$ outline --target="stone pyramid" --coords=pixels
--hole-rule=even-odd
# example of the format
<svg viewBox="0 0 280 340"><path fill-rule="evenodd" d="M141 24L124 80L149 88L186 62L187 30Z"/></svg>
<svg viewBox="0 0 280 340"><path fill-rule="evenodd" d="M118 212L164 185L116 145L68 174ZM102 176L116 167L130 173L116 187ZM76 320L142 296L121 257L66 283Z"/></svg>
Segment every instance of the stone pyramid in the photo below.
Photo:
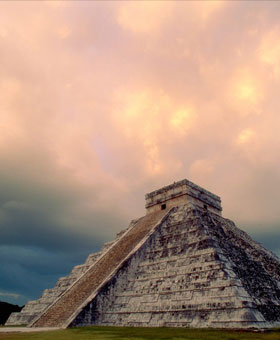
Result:
<svg viewBox="0 0 280 340"><path fill-rule="evenodd" d="M75 267L68 277L61 278L53 289L47 289L38 300L29 302L20 313L13 313L7 321L6 325L25 324L31 327L69 327L85 325L146 326L242 328L252 328L274 327L280 325L280 263L276 256L251 239L247 234L236 227L233 222L221 216L221 201L219 197L187 180L182 180L146 195L146 215L132 222L127 229L119 233L114 241L106 244L99 253L89 255L85 264Z"/></svg>

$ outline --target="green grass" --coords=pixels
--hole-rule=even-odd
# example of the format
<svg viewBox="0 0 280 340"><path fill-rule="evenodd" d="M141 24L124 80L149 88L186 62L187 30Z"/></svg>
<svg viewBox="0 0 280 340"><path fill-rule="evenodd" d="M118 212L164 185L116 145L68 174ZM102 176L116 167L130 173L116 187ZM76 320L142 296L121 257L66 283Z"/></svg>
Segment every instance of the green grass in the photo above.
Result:
<svg viewBox="0 0 280 340"><path fill-rule="evenodd" d="M262 333L242 331L217 330L211 329L193 329L171 328L140 328L118 327L81 327L79 328L44 332L30 333L0 333L0 340L152 340L150 339L157 340L280 340L280 329L272 330Z"/></svg>

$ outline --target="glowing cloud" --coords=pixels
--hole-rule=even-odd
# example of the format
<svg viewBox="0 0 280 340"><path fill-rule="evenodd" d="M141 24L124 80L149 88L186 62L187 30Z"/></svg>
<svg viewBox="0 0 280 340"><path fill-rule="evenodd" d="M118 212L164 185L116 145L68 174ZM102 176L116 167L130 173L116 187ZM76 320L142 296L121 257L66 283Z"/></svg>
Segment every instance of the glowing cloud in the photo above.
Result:
<svg viewBox="0 0 280 340"><path fill-rule="evenodd" d="M246 143L250 142L255 135L255 132L250 128L244 129L246 130L241 131L237 138L237 144L241 145Z"/></svg>
<svg viewBox="0 0 280 340"><path fill-rule="evenodd" d="M261 41L260 47L259 47L258 51L258 55L261 61L266 64L272 67L273 72L275 77L279 78L280 74L280 31L279 29L275 29L273 30L265 33Z"/></svg>
<svg viewBox="0 0 280 340"><path fill-rule="evenodd" d="M213 15L220 10L225 7L226 3L226 1L222 0L217 0L215 1L195 1L191 4L193 4L193 7L197 15L201 18L202 22L206 22Z"/></svg>
<svg viewBox="0 0 280 340"><path fill-rule="evenodd" d="M270 228L279 224L279 182L280 108L278 82L280 74L280 2L230 1L0 1L0 182L1 186L0 199L2 206L11 201L26 203L30 210L7 206L1 213L11 218L9 224L0 217L0 240L10 254L10 246L16 242L23 248L43 247L53 254L53 248L60 252L63 245L69 250L71 266L73 261L73 249L83 249L85 257L93 242L98 249L105 237L109 238L129 220L144 213L143 193L186 177L216 193L222 197L226 216L235 220L262 223ZM29 271L27 276L12 277L0 290L18 294L17 288L9 289L14 282L22 282L31 276ZM9 270L15 266L1 255ZM39 291L45 288L46 282L42 282ZM20 257L17 253L14 257L16 264ZM0 269L0 278L7 275Z"/></svg>
<svg viewBox="0 0 280 340"><path fill-rule="evenodd" d="M61 26L57 31L58 36L62 39L65 39L69 37L71 33L71 29L67 26Z"/></svg>
<svg viewBox="0 0 280 340"><path fill-rule="evenodd" d="M25 134L24 128L22 122L22 118L18 111L17 102L20 96L21 96L22 86L21 82L16 78L12 77L2 77L0 84L0 127L1 131L0 140L0 148L6 148L10 143L14 143L19 137L22 138Z"/></svg>
<svg viewBox="0 0 280 340"><path fill-rule="evenodd" d="M112 115L112 118L116 127L122 134L126 138L138 144L138 151L142 150L145 155L144 157L147 161L147 169L148 173L158 173L166 169L166 165L164 166L160 156L162 147L167 143L169 144L185 136L195 125L196 117L194 109L189 106L178 106L175 101L162 91L156 91L149 89L134 91L130 91L126 89L121 89L116 92L116 99Z"/></svg>
<svg viewBox="0 0 280 340"><path fill-rule="evenodd" d="M177 133L183 136L187 133L189 129L193 126L195 118L195 114L193 109L191 108L187 108L189 109L180 109L173 113L170 118L170 125L173 130Z"/></svg>
<svg viewBox="0 0 280 340"><path fill-rule="evenodd" d="M119 7L117 16L117 20L119 24L123 29L132 31L134 33L153 33L158 32L169 15L170 17L173 6L173 2L155 1L144 1L138 2L130 1L128 2L122 2L121 6Z"/></svg>
<svg viewBox="0 0 280 340"><path fill-rule="evenodd" d="M113 112L113 118L116 124L123 132L127 138L136 138L145 143L146 145L160 140L163 132L167 133L171 138L178 138L178 133L184 135L193 125L195 118L194 108L182 107L178 109L176 104L168 95L161 91L153 91L148 89L139 91L127 91L123 89L117 92L116 97L117 101L116 106L119 108ZM170 127L173 131L168 131ZM173 137L170 134L174 133Z"/></svg>
<svg viewBox="0 0 280 340"><path fill-rule="evenodd" d="M229 100L229 105L233 107L240 115L245 116L251 114L260 114L260 104L262 101L264 95L263 90L264 92L263 86L260 85L260 80L254 73L254 72L248 69L242 69L237 71L231 80L227 95Z"/></svg>
<svg viewBox="0 0 280 340"><path fill-rule="evenodd" d="M199 159L197 160L196 160L191 164L189 172L190 172L190 176L196 181L200 183L204 183L207 179L212 177L214 173L215 169L215 161L212 159Z"/></svg>

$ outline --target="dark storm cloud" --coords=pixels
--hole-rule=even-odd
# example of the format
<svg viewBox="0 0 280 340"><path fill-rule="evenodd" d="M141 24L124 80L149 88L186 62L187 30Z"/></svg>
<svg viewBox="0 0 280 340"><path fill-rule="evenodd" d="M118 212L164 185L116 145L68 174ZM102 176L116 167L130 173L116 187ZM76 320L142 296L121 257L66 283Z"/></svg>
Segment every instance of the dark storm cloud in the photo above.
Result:
<svg viewBox="0 0 280 340"><path fill-rule="evenodd" d="M1 2L0 21L0 252L0 299L11 298L16 294L21 295L21 300L35 298L43 288L51 287L59 276L66 274L73 265L83 261L89 252L97 250L105 240L112 239L117 231L128 226L129 220L144 214L144 194L155 189L186 177L221 196L225 216L237 222L238 226L279 254L275 239L279 239L279 173L280 118L279 114L280 52L279 2L189 1L185 2L153 1L75 2L71 1L19 2Z"/></svg>
<svg viewBox="0 0 280 340"><path fill-rule="evenodd" d="M78 251L75 249L72 253L61 251L45 250L39 247L15 246L0 246L0 253L1 259L0 274L1 280L0 301L7 294L6 299L17 304L24 304L28 300L39 297L44 289L54 286L59 276L68 275L74 265L79 264L85 260L86 256L85 252L91 252L96 250L92 244L90 248L85 246L83 250ZM9 296L9 292L18 292L13 295Z"/></svg>
<svg viewBox="0 0 280 340"><path fill-rule="evenodd" d="M117 231L127 226L122 217L112 208L109 213L105 208L100 207L95 208L94 204L98 202L99 185L82 185L68 174L59 170L47 156L47 151L41 147L39 153L36 145L29 144L25 151L25 163L21 159L22 155L20 151L14 151L12 157L6 154L0 156L2 166L0 170L0 256L1 260L0 269L0 299L18 304L23 304L28 300L39 297L43 289L52 287L60 276L69 274L73 266L84 262L88 254L99 250L105 240L112 238Z"/></svg>
<svg viewBox="0 0 280 340"><path fill-rule="evenodd" d="M271 232L270 230L269 234L265 232L265 226L264 229L262 233L256 233L254 236L259 242L269 249L272 249L280 258L280 248L279 244L280 236L280 231L278 230L273 231ZM279 230L279 224L277 227L278 227Z"/></svg>

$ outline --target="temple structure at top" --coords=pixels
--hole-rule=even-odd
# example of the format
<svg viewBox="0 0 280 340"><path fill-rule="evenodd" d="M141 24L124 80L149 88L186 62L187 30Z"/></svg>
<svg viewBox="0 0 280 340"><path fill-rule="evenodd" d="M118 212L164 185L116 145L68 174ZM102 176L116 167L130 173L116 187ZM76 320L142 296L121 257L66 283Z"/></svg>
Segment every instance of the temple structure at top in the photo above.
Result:
<svg viewBox="0 0 280 340"><path fill-rule="evenodd" d="M118 233L113 241L105 243L99 252L90 254L84 263L74 267L70 275L60 278L54 287L45 290L39 299L27 303L20 313L12 313L5 325L20 325L25 324L29 327L70 327L92 325L111 326L172 327L257 328L280 327L280 263L278 257L253 240L244 232L235 226L234 222L221 216L221 198L185 179L149 193L145 196L146 200L146 215L132 220L128 227Z"/></svg>
<svg viewBox="0 0 280 340"><path fill-rule="evenodd" d="M192 203L221 216L222 209L221 205L221 201L220 197L193 183L187 179L183 179L170 185L163 187L160 189L149 193L145 195L146 202L146 206L145 204L147 214L158 211L168 209L172 207L184 205L188 203Z"/></svg>

